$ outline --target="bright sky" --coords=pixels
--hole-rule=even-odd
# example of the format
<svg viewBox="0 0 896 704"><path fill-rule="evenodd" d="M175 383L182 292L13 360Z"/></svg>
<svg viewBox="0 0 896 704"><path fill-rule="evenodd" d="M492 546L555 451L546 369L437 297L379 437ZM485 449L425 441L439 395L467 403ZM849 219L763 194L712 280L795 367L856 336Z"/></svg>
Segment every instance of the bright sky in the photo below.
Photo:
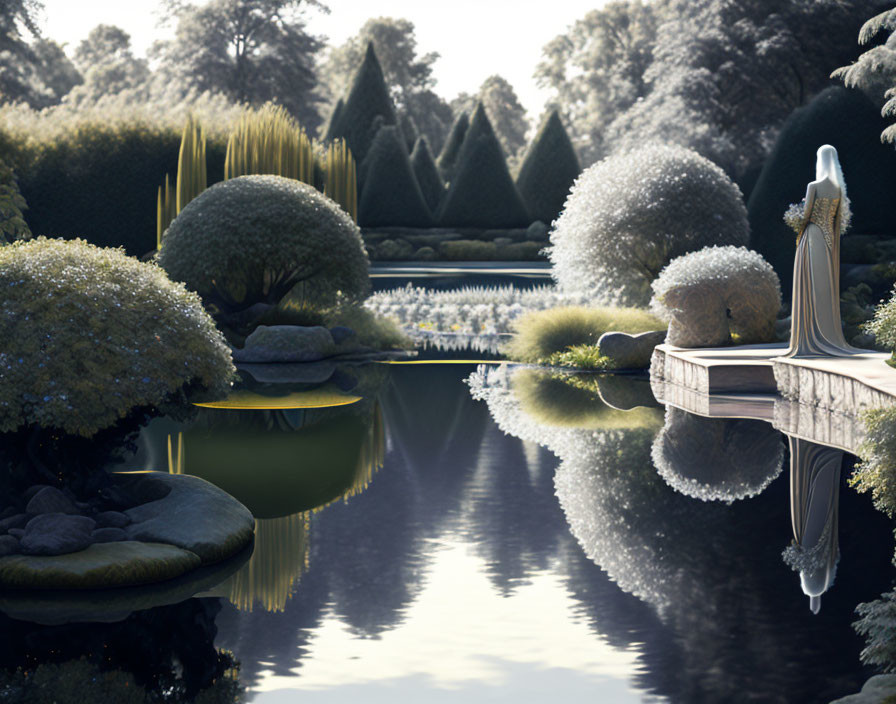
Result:
<svg viewBox="0 0 896 704"><path fill-rule="evenodd" d="M438 52L441 58L435 63L436 91L448 99L463 91L473 93L487 76L498 73L510 81L533 120L539 118L546 95L536 87L532 76L543 46L590 10L605 4L606 0L563 0L559 3L540 0L454 0L438 3L427 0L325 0L331 15L309 12L309 28L313 33L327 36L331 44L339 44L356 33L371 15L409 19L415 24L419 53ZM46 11L45 35L61 43L68 43L70 52L97 23L115 24L130 33L137 54L142 54L160 34L156 26L156 1L112 0L43 0Z"/></svg>

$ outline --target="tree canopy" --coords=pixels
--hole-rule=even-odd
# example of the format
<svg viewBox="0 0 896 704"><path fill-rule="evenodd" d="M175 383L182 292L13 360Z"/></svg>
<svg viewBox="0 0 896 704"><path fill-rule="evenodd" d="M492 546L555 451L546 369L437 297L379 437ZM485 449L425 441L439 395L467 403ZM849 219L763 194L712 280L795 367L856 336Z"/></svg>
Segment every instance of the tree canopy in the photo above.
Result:
<svg viewBox="0 0 896 704"><path fill-rule="evenodd" d="M132 51L130 35L122 29L113 25L100 24L91 30L87 37L80 42L73 55L74 66L83 78L83 85L79 86L69 97L70 102L95 101L106 95L117 94L125 90L145 87L151 73L146 60L135 56Z"/></svg>
<svg viewBox="0 0 896 704"><path fill-rule="evenodd" d="M320 99L315 92L316 78L314 69L316 56L323 46L322 41L305 30L304 12L306 7L326 8L315 0L213 0L200 6L168 0L167 5L177 24L174 38L154 44L152 54L159 62L158 78L164 84L175 84L184 92L191 90L222 93L234 101L258 105L271 101L281 104L308 129L316 128L320 121L319 107Z"/></svg>

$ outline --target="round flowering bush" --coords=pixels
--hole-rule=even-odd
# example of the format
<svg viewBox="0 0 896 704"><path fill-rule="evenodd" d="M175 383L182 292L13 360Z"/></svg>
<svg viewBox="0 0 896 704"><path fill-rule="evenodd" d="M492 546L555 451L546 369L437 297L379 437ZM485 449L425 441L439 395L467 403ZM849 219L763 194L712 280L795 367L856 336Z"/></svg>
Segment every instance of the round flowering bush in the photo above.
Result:
<svg viewBox="0 0 896 704"><path fill-rule="evenodd" d="M779 432L763 421L744 419L710 418L698 416L670 406L667 407L664 427L654 440L651 455L656 469L669 486L687 496L705 501L722 501L728 503L760 494L783 470L784 446Z"/></svg>
<svg viewBox="0 0 896 704"><path fill-rule="evenodd" d="M744 247L725 246L707 248L676 258L660 274L653 284L652 312L669 322L667 343L683 347L704 347L726 345L734 341L741 344L768 342L774 339L774 323L781 306L781 294L778 276L761 255Z"/></svg>
<svg viewBox="0 0 896 704"><path fill-rule="evenodd" d="M172 222L163 238L157 261L170 277L197 292L216 317L280 302L287 295L300 306L321 309L342 301L361 301L369 291L368 263L359 228L337 204L310 186L295 180L271 175L251 175L228 180L212 186L188 204Z"/></svg>
<svg viewBox="0 0 896 704"><path fill-rule="evenodd" d="M650 284L671 259L709 245L747 245L749 237L749 226L741 192L719 167L692 150L675 146L648 145L640 149L607 158L586 170L576 181L551 235L550 259L553 265L553 276L565 291L591 292L600 303L616 305L646 305L650 299Z"/></svg>
<svg viewBox="0 0 896 704"><path fill-rule="evenodd" d="M160 268L125 256L121 250L99 248L84 242L41 238L0 248L0 432L8 433L30 426L88 437L138 411L168 412L187 406L189 401L224 397L235 372L228 347L196 295L170 280Z"/></svg>

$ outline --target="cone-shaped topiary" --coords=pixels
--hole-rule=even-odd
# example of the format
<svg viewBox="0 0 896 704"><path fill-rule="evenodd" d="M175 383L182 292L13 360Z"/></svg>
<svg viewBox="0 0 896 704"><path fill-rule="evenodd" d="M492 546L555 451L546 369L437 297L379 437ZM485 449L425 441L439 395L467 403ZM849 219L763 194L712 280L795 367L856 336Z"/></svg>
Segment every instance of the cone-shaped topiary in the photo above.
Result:
<svg viewBox="0 0 896 704"><path fill-rule="evenodd" d="M12 432L30 425L88 437L136 412L153 411L164 413L186 406L190 401L222 398L229 390L234 369L224 339L194 293L171 281L159 267L125 256L121 250L99 248L80 240L63 241L40 238L0 248L0 341L0 432Z"/></svg>
<svg viewBox="0 0 896 704"><path fill-rule="evenodd" d="M333 120L328 135L328 139L345 138L355 158L359 163L364 160L376 133L371 131L375 118L379 115L384 125L395 125L398 121L384 76L371 41L368 45L364 59L353 79L349 93L337 118Z"/></svg>
<svg viewBox="0 0 896 704"><path fill-rule="evenodd" d="M476 108L458 157L456 171L439 213L438 221L445 226L505 228L526 227L531 221L521 197L509 173L501 147L481 103Z"/></svg>
<svg viewBox="0 0 896 704"><path fill-rule="evenodd" d="M609 157L585 170L573 185L561 215L554 224L549 255L553 266L552 275L564 291L587 294L601 304L645 306L650 300L652 282L667 263L675 257L712 245L745 245L749 238L749 228L741 191L719 167L692 150L677 146L649 144L636 150Z"/></svg>
<svg viewBox="0 0 896 704"><path fill-rule="evenodd" d="M344 99L340 97L334 107L322 132L324 141L331 141L335 139L333 133L334 127L338 124L342 111L344 108Z"/></svg>
<svg viewBox="0 0 896 704"><path fill-rule="evenodd" d="M462 112L456 119L451 128L448 136L437 160L437 165L444 181L449 182L453 179L454 172L458 156L460 152L467 131L470 123L469 116L466 112Z"/></svg>
<svg viewBox="0 0 896 704"><path fill-rule="evenodd" d="M359 223L366 227L391 226L428 227L432 225L432 217L414 173L400 130L395 126L386 126L381 128L369 150L361 170L364 175L364 185L359 202Z"/></svg>
<svg viewBox="0 0 896 704"><path fill-rule="evenodd" d="M410 158L412 167L425 201L432 212L436 212L445 193L444 183L434 160L425 136L417 140Z"/></svg>
<svg viewBox="0 0 896 704"><path fill-rule="evenodd" d="M798 203L805 194L807 184L815 179L816 150L828 143L837 149L849 193L853 215L851 231L860 234L891 234L896 231L896 212L881 205L887 203L896 189L896 152L891 144L881 144L879 136L888 123L880 115L877 107L859 90L833 86L823 91L806 106L795 111L785 123L753 189L748 204L749 219L752 233L751 246L770 262L780 277L786 298L790 299L795 249L795 236L782 219L790 203Z"/></svg>
<svg viewBox="0 0 896 704"><path fill-rule="evenodd" d="M531 219L549 223L556 219L561 211L574 181L581 171L579 161L572 144L556 110L552 110L528 149L519 170L516 183L519 191L527 207Z"/></svg>
<svg viewBox="0 0 896 704"><path fill-rule="evenodd" d="M283 177L267 175L238 177L212 186L191 202L173 221L163 240L157 261L174 279L197 291L215 316L247 309L258 303L276 304L289 290L301 288L300 297L311 306L326 307L341 300L358 301L369 292L368 264L359 229L343 209L309 185Z"/></svg>

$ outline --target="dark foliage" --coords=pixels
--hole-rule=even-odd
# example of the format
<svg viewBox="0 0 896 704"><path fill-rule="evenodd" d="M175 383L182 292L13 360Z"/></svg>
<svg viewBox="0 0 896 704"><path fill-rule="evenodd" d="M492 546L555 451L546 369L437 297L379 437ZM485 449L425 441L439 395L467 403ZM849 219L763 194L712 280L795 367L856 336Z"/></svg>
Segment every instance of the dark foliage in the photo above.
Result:
<svg viewBox="0 0 896 704"><path fill-rule="evenodd" d="M458 156L456 174L450 185L438 219L443 226L472 226L501 228L524 227L531 222L521 197L508 171L503 152L481 103L475 111Z"/></svg>
<svg viewBox="0 0 896 704"><path fill-rule="evenodd" d="M827 143L837 148L854 214L850 231L859 234L892 234L896 229L896 213L886 206L896 191L896 152L891 145L881 143L879 137L886 124L873 103L859 90L831 86L806 106L795 111L785 124L751 194L748 204L748 213L752 235L751 247L763 255L779 275L785 299L790 299L795 241L794 233L781 219L789 204L799 202L804 195L807 183L815 179L816 150Z"/></svg>
<svg viewBox="0 0 896 704"><path fill-rule="evenodd" d="M371 43L368 47L365 57L354 78L348 95L341 110L331 124L328 134L329 138L345 138L354 156L359 163L363 161L376 135L371 129L377 117L381 119L383 125L397 125L397 119L380 64Z"/></svg>
<svg viewBox="0 0 896 704"><path fill-rule="evenodd" d="M553 110L535 137L528 150L521 165L516 184L526 205L531 219L549 223L556 219L563 207L572 184L582 170L570 139L561 121L557 111Z"/></svg>
<svg viewBox="0 0 896 704"><path fill-rule="evenodd" d="M432 225L432 216L417 180L399 128L395 126L384 126L379 131L369 150L361 169L364 175L364 183L359 202L359 223L366 227L392 226L427 227Z"/></svg>
<svg viewBox="0 0 896 704"><path fill-rule="evenodd" d="M442 150L438 157L437 164L444 181L449 182L452 180L458 156L464 140L465 136L470 124L468 113L464 112L458 116L451 128Z"/></svg>
<svg viewBox="0 0 896 704"><path fill-rule="evenodd" d="M436 212L445 193L445 186L429 147L426 137L422 137L417 140L410 158L412 167L421 191L428 206L432 212Z"/></svg>
<svg viewBox="0 0 896 704"><path fill-rule="evenodd" d="M79 237L99 246L123 246L129 255L140 256L154 249L156 234L156 205L157 191L166 173L175 177L181 137L180 131L150 128L143 126L113 127L90 125L47 144L35 145L14 141L6 134L0 133L0 152L8 155L8 162L16 172L21 193L29 205L25 218L33 234L72 239ZM210 140L207 147L208 179L210 184L222 179L226 144Z"/></svg>

